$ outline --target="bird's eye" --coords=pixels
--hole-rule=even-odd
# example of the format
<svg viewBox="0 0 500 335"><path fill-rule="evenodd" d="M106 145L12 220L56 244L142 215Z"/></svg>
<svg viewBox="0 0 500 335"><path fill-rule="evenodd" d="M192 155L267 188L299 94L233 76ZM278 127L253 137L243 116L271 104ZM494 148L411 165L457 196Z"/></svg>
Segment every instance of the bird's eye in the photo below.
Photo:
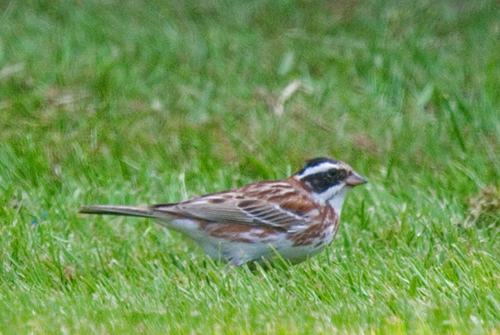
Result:
<svg viewBox="0 0 500 335"><path fill-rule="evenodd" d="M328 175L329 184L332 185L336 184L341 181L345 179L347 176L347 171L339 169L333 169L329 170L327 175Z"/></svg>
<svg viewBox="0 0 500 335"><path fill-rule="evenodd" d="M347 171L343 170L330 170L329 175L333 178L337 180L341 180L347 177Z"/></svg>

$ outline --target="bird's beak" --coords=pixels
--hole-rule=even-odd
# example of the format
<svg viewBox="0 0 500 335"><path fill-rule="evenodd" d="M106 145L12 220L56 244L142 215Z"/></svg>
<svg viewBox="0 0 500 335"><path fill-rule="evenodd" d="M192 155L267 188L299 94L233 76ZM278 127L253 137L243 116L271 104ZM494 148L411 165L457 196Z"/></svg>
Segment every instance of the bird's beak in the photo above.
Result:
<svg viewBox="0 0 500 335"><path fill-rule="evenodd" d="M367 183L368 181L363 177L357 173L353 171L345 181L346 184L353 187L358 185Z"/></svg>

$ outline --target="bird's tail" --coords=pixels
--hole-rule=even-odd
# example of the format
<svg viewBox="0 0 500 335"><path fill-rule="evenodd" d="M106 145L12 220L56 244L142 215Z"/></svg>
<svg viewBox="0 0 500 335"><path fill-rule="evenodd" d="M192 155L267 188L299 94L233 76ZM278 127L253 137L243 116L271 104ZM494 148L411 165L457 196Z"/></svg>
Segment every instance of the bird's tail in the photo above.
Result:
<svg viewBox="0 0 500 335"><path fill-rule="evenodd" d="M85 206L81 207L79 212L85 214L113 215L135 216L140 217L157 217L151 207L143 206L131 206L109 205L93 205L91 206Z"/></svg>

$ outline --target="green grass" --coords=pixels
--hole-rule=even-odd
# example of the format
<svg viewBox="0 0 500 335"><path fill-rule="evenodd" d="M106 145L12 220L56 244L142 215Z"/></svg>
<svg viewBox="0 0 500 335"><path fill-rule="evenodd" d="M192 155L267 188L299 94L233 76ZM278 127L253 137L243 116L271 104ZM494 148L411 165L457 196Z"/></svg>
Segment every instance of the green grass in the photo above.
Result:
<svg viewBox="0 0 500 335"><path fill-rule="evenodd" d="M497 334L500 330L500 27L498 3L487 1L204 1L8 1L0 2L0 333L134 334L138 333L303 334ZM211 261L191 242L144 219L79 216L78 207L85 204L141 204L178 201L187 197L226 189L261 180L283 178L300 169L306 159L325 155L346 161L371 182L352 191L345 206L338 236L327 250L304 263L293 267L279 262L267 271L232 268ZM283 116L272 115L266 104L293 80L300 80L306 89L296 92L286 103Z"/></svg>

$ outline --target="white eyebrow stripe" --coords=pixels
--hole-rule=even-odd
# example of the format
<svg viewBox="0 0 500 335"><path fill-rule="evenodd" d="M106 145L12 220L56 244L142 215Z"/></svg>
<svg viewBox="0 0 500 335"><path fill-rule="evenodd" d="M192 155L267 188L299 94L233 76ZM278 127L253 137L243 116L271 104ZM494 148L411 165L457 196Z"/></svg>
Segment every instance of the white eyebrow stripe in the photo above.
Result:
<svg viewBox="0 0 500 335"><path fill-rule="evenodd" d="M314 167L309 167L305 168L304 172L298 176L300 179L307 176L316 174L321 172L325 172L333 168L335 168L339 166L330 162L324 162Z"/></svg>

